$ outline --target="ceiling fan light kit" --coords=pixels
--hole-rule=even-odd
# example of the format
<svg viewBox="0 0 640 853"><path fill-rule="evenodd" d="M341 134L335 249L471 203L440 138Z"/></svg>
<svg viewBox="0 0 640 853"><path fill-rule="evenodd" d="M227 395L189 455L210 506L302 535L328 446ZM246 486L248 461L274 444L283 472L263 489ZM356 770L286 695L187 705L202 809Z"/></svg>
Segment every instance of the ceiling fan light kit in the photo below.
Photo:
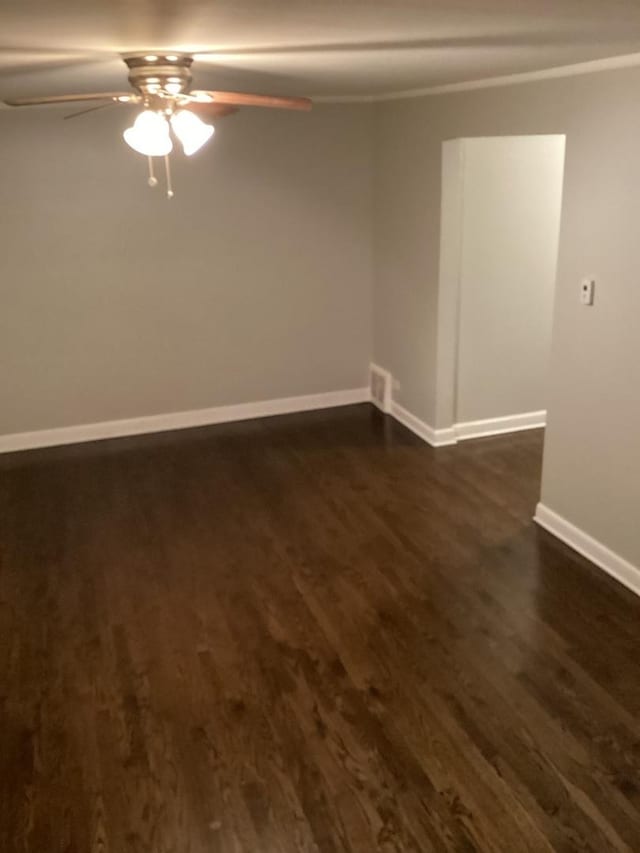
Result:
<svg viewBox="0 0 640 853"><path fill-rule="evenodd" d="M135 151L148 157L168 155L172 151L173 145L169 132L169 126L165 118L159 113L146 109L136 117L134 124L123 132L123 137L126 143Z"/></svg>
<svg viewBox="0 0 640 853"><path fill-rule="evenodd" d="M169 121L163 112L157 112L151 109L145 109L136 118L134 124L123 132L124 141L135 151L146 156L166 156L174 149L170 134L171 129L182 145L185 155L190 156L200 149L213 135L214 127L203 122L187 109L180 109L170 114Z"/></svg>
<svg viewBox="0 0 640 853"><path fill-rule="evenodd" d="M139 104L143 107L133 124L123 132L124 141L135 151L147 157L149 166L148 184L153 187L158 183L153 167L153 157L164 157L167 182L167 197L172 198L174 194L171 185L169 156L173 149L172 133L180 143L186 156L191 156L210 140L214 133L214 126L203 122L196 113L204 113L216 118L235 113L240 106L255 106L306 111L311 109L311 101L306 98L275 96L219 91L191 91L193 56L183 53L146 53L125 54L123 58L129 70L128 79L133 91L55 96L6 100L8 106L30 106L54 103L68 103L93 100L105 102L98 106L85 109L66 118L72 118L105 106Z"/></svg>
<svg viewBox="0 0 640 853"><path fill-rule="evenodd" d="M185 156L190 156L200 149L214 134L214 127L203 122L193 113L185 109L180 109L172 114L170 121L172 130L181 142Z"/></svg>

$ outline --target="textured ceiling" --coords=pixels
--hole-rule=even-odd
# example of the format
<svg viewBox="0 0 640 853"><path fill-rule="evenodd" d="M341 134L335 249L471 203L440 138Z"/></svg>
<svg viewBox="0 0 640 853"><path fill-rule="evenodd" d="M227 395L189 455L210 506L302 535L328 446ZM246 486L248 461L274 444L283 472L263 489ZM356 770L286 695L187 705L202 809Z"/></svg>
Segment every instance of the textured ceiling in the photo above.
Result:
<svg viewBox="0 0 640 853"><path fill-rule="evenodd" d="M239 88L317 96L373 96L546 68L640 51L640 0L412 0L345 2L310 2L279 0L221 2L211 0L0 0L0 98L125 87L125 68L117 54L134 50L182 49L205 55L194 66L197 87Z"/></svg>

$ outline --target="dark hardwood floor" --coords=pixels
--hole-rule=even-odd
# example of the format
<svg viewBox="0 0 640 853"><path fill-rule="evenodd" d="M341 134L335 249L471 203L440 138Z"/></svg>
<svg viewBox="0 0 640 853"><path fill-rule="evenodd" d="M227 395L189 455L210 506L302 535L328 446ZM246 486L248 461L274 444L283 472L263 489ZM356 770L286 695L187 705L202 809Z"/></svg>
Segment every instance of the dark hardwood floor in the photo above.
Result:
<svg viewBox="0 0 640 853"><path fill-rule="evenodd" d="M418 851L640 851L640 601L530 521L538 494L542 434L532 431L434 450L365 405L338 410L0 457L0 851L6 853L243 853Z"/></svg>

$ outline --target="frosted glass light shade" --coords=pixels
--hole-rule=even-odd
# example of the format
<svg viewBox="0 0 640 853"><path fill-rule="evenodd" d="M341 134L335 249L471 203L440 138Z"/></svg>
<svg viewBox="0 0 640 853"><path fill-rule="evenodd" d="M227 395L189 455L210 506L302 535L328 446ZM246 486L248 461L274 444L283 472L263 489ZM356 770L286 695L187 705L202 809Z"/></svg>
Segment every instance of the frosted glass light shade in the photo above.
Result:
<svg viewBox="0 0 640 853"><path fill-rule="evenodd" d="M171 116L171 126L175 134L182 144L185 155L190 156L198 150L210 139L214 132L214 127L203 122L193 113L188 110L179 110Z"/></svg>
<svg viewBox="0 0 640 853"><path fill-rule="evenodd" d="M158 113L151 110L146 110L138 115L132 127L127 128L123 134L124 141L134 150L146 156L163 156L169 154L173 147L169 132L169 125L166 119Z"/></svg>

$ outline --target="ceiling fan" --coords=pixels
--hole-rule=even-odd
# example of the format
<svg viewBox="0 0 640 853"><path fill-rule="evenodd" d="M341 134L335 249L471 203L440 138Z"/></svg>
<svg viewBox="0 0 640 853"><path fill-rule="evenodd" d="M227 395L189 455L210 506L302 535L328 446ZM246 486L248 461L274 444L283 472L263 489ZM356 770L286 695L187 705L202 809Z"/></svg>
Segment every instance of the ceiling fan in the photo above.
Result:
<svg viewBox="0 0 640 853"><path fill-rule="evenodd" d="M111 105L141 105L142 109L131 126L124 131L123 138L132 149L148 157L150 186L156 186L158 182L154 174L153 157L164 157L167 185L167 197L173 197L168 156L173 149L172 133L180 143L185 154L190 156L202 147L213 135L215 127L202 121L200 117L219 118L235 113L241 106L250 106L307 111L311 109L311 100L307 98L279 96L212 90L191 90L193 56L185 53L131 53L122 57L128 68L131 91L57 95L31 98L15 98L4 101L7 106L15 107L95 101L101 101L98 105L83 109L64 118L72 118Z"/></svg>

